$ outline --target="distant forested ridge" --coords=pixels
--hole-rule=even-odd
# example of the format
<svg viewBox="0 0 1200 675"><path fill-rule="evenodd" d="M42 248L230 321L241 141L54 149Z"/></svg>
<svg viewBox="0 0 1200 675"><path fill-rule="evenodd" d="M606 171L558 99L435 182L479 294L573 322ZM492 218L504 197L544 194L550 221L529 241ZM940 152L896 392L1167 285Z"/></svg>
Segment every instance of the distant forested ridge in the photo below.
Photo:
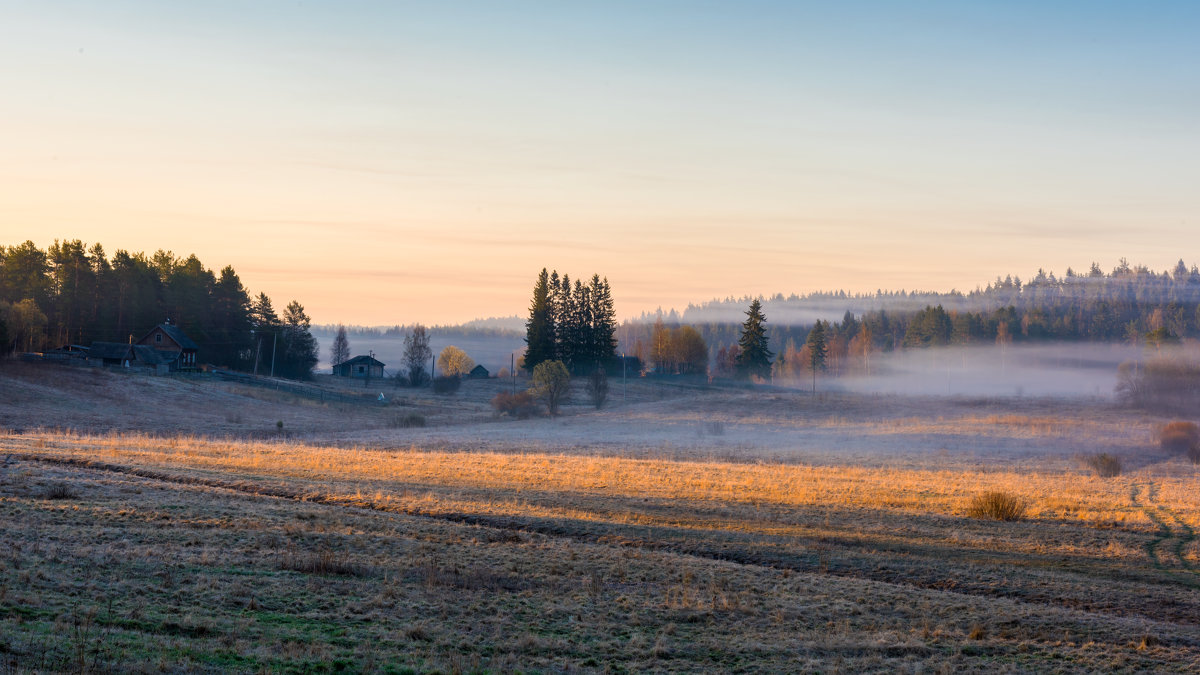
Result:
<svg viewBox="0 0 1200 675"><path fill-rule="evenodd" d="M299 302L288 303L281 319L264 293L252 298L231 265L216 272L205 267L194 254L183 258L161 249L149 255L118 250L109 258L100 242L89 246L80 240L57 240L44 251L30 241L0 249L0 337L8 336L2 350L34 351L73 344L88 345L95 341L124 342L139 338L168 318L199 345L199 361L242 370L253 369L256 358L267 364L273 347L276 353L275 373L291 377L307 377L316 363L316 343L308 329L310 321Z"/></svg>
<svg viewBox="0 0 1200 675"><path fill-rule="evenodd" d="M478 320L458 325L436 326L427 327L427 331L433 336L449 339L460 338L473 339L495 337L511 337L524 335L524 329L511 328L506 325L482 325ZM329 324L314 324L311 329L316 336L334 336L339 328L344 328L349 337L376 338L403 340L419 324L383 326L368 326Z"/></svg>
<svg viewBox="0 0 1200 675"><path fill-rule="evenodd" d="M805 340L816 321L822 321L834 362L858 353L946 345L1058 340L1067 341L1171 343L1185 338L1200 338L1200 269L1180 260L1172 270L1155 272L1143 266L1132 266L1124 259L1108 274L1095 263L1083 274L1070 269L1061 277L1040 270L1027 282L1011 275L970 292L878 292L870 295L835 292L761 298L770 342L784 365L802 360ZM627 322L617 330L622 349L639 356L650 353L654 321L661 320L667 325L691 325L699 331L709 349L713 371L720 374L727 359L722 352L738 342L739 319L752 298L726 298L689 307L683 312L645 314L639 321Z"/></svg>

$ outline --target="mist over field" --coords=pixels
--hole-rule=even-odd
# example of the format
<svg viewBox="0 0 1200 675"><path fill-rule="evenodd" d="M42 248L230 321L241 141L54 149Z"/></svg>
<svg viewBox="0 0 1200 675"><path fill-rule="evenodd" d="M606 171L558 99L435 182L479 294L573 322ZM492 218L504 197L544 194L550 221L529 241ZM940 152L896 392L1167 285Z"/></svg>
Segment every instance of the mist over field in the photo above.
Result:
<svg viewBox="0 0 1200 675"><path fill-rule="evenodd" d="M818 375L818 388L852 392L960 396L1053 396L1109 398L1114 394L1119 364L1145 357L1141 348L1123 344L1050 343L1029 345L950 347L899 351L873 355L871 361L872 374L823 379Z"/></svg>

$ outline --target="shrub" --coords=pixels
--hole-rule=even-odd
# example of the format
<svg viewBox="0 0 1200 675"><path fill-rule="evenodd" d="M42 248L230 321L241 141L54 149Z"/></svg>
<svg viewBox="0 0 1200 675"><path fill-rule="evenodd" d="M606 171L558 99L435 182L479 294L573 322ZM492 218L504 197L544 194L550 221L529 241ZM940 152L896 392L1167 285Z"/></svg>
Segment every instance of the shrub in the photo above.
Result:
<svg viewBox="0 0 1200 675"><path fill-rule="evenodd" d="M1113 477L1121 475L1123 468L1122 460L1117 456L1106 453L1098 453L1085 456L1081 458L1084 465L1095 471L1098 476L1103 477Z"/></svg>
<svg viewBox="0 0 1200 675"><path fill-rule="evenodd" d="M491 400L491 404L498 414L506 414L521 419L526 419L532 416L536 411L536 404L532 395L526 391L517 393L501 392Z"/></svg>
<svg viewBox="0 0 1200 675"><path fill-rule="evenodd" d="M439 376L434 378L432 388L435 394L447 395L457 392L461 384L461 379L457 376Z"/></svg>
<svg viewBox="0 0 1200 675"><path fill-rule="evenodd" d="M1122 363L1118 370L1118 381L1116 392L1119 400L1128 404L1155 411L1175 411L1180 414L1193 410L1200 404L1200 363L1183 357L1163 357L1150 360L1144 363L1132 362Z"/></svg>
<svg viewBox="0 0 1200 675"><path fill-rule="evenodd" d="M1196 457L1200 457L1200 428L1196 423L1183 421L1172 421L1163 427L1160 433L1160 444L1163 450L1178 454L1186 454L1196 462Z"/></svg>
<svg viewBox="0 0 1200 675"><path fill-rule="evenodd" d="M426 419L422 414L415 412L410 412L405 414L396 416L391 422L390 426L393 428L417 428L426 426Z"/></svg>
<svg viewBox="0 0 1200 675"><path fill-rule="evenodd" d="M990 491L974 496L968 508L968 515L975 518L999 520L1004 521L1015 521L1024 518L1029 503L1022 498L1003 491Z"/></svg>
<svg viewBox="0 0 1200 675"><path fill-rule="evenodd" d="M347 553L328 549L312 551L299 552L293 546L280 557L279 569L319 575L365 576L369 573L368 569L352 562Z"/></svg>
<svg viewBox="0 0 1200 675"><path fill-rule="evenodd" d="M69 484L63 483L55 483L48 487L43 494L44 498L49 499L78 499L78 494Z"/></svg>

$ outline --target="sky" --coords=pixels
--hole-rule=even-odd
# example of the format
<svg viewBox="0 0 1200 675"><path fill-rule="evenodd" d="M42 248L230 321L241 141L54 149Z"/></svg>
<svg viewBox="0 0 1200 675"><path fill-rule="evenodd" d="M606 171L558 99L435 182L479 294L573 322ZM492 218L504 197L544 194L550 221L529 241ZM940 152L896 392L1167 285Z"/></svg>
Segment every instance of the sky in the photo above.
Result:
<svg viewBox="0 0 1200 675"><path fill-rule="evenodd" d="M1115 266L1121 256L1157 270L1200 259L1200 2L826 2L616 0L557 2L68 2L0 0L0 244L78 239L116 249L194 253L210 268L233 265L251 292L266 292L278 307L297 298L316 323L439 324L524 313L539 269L609 278L620 318L720 297L846 289L970 290L1001 275Z"/></svg>

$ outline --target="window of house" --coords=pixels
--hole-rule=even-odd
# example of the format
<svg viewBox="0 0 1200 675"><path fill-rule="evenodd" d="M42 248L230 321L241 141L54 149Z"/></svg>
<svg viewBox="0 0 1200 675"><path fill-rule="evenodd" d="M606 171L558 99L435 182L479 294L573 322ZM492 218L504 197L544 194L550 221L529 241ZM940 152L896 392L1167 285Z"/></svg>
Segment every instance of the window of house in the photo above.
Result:
<svg viewBox="0 0 1200 675"><path fill-rule="evenodd" d="M160 333L155 335L155 342L157 343L161 343L162 341L162 334Z"/></svg>

